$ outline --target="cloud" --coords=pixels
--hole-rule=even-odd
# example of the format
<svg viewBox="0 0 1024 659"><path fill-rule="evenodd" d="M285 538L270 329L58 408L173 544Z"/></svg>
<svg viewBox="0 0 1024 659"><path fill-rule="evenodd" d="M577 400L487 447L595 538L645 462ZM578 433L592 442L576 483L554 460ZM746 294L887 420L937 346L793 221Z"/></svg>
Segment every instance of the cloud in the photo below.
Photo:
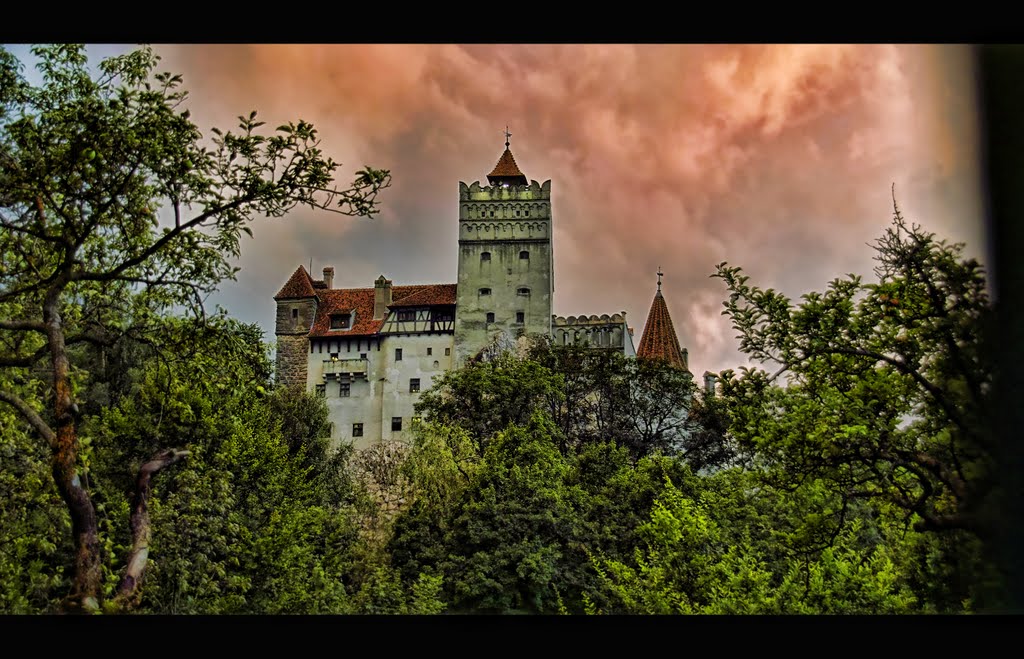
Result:
<svg viewBox="0 0 1024 659"><path fill-rule="evenodd" d="M692 370L718 370L744 363L720 305L726 291L710 275L721 260L745 267L757 284L778 288L794 298L848 272L871 273L871 243L890 222L892 183L905 213L936 231L985 251L978 188L976 115L968 50L964 47L897 45L443 45L195 45L158 47L168 67L183 72L192 94L193 116L206 125L230 125L234 117L255 107L270 123L303 117L319 127L325 151L343 163L342 179L366 163L391 169L395 178L376 220L346 219L299 211L281 222L259 224L240 261L244 283L224 287L231 311L272 331L272 296L298 263L337 266L336 286L368 286L380 272L400 283L455 282L458 181L483 180L501 154L507 124L516 160L528 178L553 180L557 314L628 312L638 343L655 286L657 267L666 268L665 293L681 342L689 348Z"/></svg>

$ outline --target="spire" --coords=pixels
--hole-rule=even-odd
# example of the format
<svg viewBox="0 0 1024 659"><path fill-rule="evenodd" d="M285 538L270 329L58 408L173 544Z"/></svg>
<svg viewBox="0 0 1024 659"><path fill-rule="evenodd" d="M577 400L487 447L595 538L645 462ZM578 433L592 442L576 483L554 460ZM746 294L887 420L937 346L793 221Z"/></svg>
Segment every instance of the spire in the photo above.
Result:
<svg viewBox="0 0 1024 659"><path fill-rule="evenodd" d="M651 306L637 352L637 358L658 359L665 360L671 365L679 369L688 370L688 363L686 351L681 348L668 309L661 291L661 278L664 274L659 267L658 274L658 288Z"/></svg>
<svg viewBox="0 0 1024 659"><path fill-rule="evenodd" d="M505 149L491 173L487 175L488 180L491 185L503 185L507 184L518 185L529 185L525 176L518 167L509 147L511 134L506 126L504 134L506 138L505 145Z"/></svg>

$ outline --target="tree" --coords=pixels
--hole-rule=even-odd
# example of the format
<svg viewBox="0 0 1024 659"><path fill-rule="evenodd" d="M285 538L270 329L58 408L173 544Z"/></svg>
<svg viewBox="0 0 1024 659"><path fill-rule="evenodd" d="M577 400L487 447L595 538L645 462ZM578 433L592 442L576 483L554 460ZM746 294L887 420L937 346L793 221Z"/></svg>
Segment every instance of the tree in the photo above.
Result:
<svg viewBox="0 0 1024 659"><path fill-rule="evenodd" d="M373 215L378 192L390 183L388 172L365 167L347 189L333 185L337 163L322 154L316 130L308 122L287 123L266 136L255 112L241 117L237 133L212 129L213 141L207 144L183 105L187 99L180 76L156 70L158 59L149 47L102 61L94 78L82 46L61 45L33 48L43 82L35 87L23 79L19 62L0 48L0 367L9 371L13 385L0 389L0 396L50 447L53 479L70 515L75 556L67 608L95 612L100 606L102 574L97 518L81 456L81 394L90 377L78 368L76 347L86 344L112 346L126 335L159 347L162 338L154 330L161 314L180 307L204 318L203 298L222 280L236 274L228 259L239 253L239 239L254 215L281 217L299 205L351 215ZM184 450L160 448L141 468L135 510L144 515L148 477L187 455ZM120 601L133 602L146 558L141 550L126 568L116 595ZM141 517L134 544L138 549L147 543ZM29 391L44 389L38 400Z"/></svg>
<svg viewBox="0 0 1024 659"><path fill-rule="evenodd" d="M778 483L795 487L803 480L823 479L848 503L861 498L892 503L914 518L920 531L961 530L987 537L997 526L985 510L994 485L991 390L993 359L987 338L992 328L992 313L982 267L976 260L962 258L962 245L947 243L905 221L894 202L894 221L875 245L877 283L864 284L855 274L832 281L825 293L808 292L797 306L780 293L752 286L740 269L721 263L716 273L731 293L725 311L739 335L741 350L760 362L778 365L774 375L760 369L744 369L738 378L727 372L722 389L731 420L730 431L743 447L750 449ZM786 387L776 383L785 374Z"/></svg>

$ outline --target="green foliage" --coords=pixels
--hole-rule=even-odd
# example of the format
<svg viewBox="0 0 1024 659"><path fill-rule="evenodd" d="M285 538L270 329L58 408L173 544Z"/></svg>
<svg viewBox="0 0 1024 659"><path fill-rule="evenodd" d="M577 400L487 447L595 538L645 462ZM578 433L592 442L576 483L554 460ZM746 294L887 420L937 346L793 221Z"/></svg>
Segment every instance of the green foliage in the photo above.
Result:
<svg viewBox="0 0 1024 659"><path fill-rule="evenodd" d="M742 445L754 451L781 481L795 482L810 476L827 480L844 497L883 498L915 514L924 528L936 530L958 528L984 533L983 504L991 488L992 456L990 393L992 363L984 339L992 318L981 267L975 260L961 260L959 245L950 245L904 222L897 211L893 224L876 246L878 283L864 285L857 276L833 281L825 293L808 293L796 308L780 293L751 286L738 269L720 265L717 274L731 290L725 310L740 333L741 348L757 360L778 362L788 377L787 387L780 387L763 371L753 369L723 383L732 418L731 431Z"/></svg>

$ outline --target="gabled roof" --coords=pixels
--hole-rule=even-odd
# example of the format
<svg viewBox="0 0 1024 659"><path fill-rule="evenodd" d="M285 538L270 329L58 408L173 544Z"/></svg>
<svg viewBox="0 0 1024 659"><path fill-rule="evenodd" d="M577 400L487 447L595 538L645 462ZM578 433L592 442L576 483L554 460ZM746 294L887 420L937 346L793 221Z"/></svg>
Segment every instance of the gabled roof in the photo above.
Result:
<svg viewBox="0 0 1024 659"><path fill-rule="evenodd" d="M373 320L375 288L362 288L358 289L329 289L318 291L317 296L319 302L315 319L309 334L312 337L363 337L377 334L384 323L384 319ZM392 286L392 303L389 307L443 305L454 305L456 301L456 284L431 284L426 285ZM330 315L354 312L353 326L347 330L330 330Z"/></svg>
<svg viewBox="0 0 1024 659"><path fill-rule="evenodd" d="M652 303L637 353L637 358L658 359L664 360L677 368L688 370L687 359L682 352L666 303L659 287Z"/></svg>
<svg viewBox="0 0 1024 659"><path fill-rule="evenodd" d="M286 283L274 298L276 300L314 297L316 295L312 278L306 270L301 264L291 276Z"/></svg>
<svg viewBox="0 0 1024 659"><path fill-rule="evenodd" d="M518 185L527 185L528 182L525 176L520 170L508 146L506 148L492 171L487 177L489 182L493 185L504 183L508 183Z"/></svg>

